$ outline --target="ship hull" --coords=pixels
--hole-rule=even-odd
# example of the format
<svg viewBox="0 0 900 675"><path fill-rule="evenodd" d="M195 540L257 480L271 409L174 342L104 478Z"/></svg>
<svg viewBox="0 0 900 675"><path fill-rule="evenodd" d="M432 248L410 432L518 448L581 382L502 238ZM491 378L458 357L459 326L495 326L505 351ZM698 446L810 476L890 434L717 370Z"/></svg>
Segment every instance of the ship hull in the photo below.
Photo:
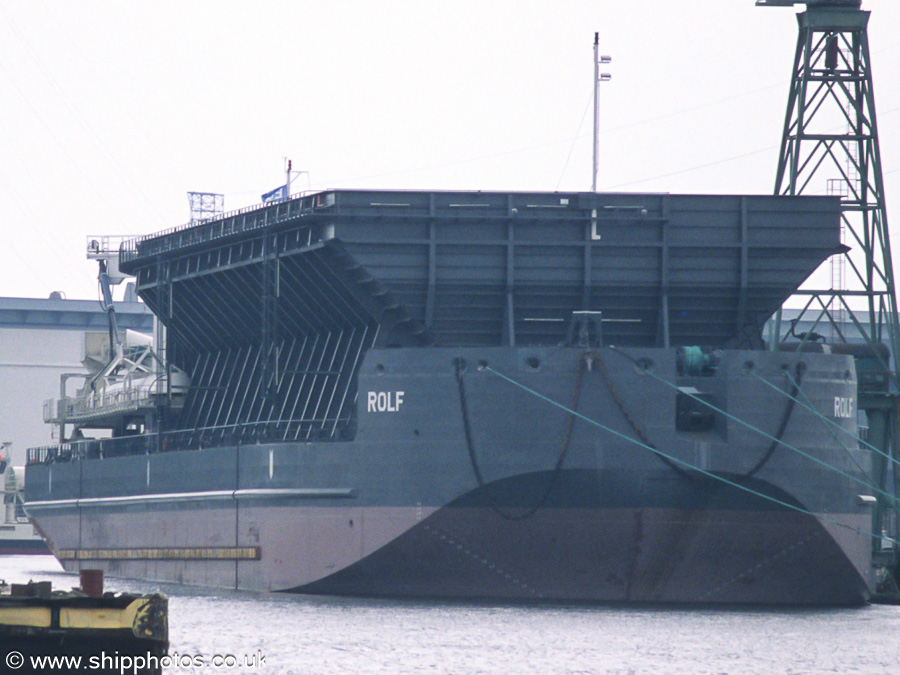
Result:
<svg viewBox="0 0 900 675"><path fill-rule="evenodd" d="M53 544L67 571L100 567L110 576L227 588L352 596L598 602L800 605L858 605L866 602L870 592L865 577L866 541L842 548L833 530L866 529L869 518L866 514L805 514L776 507L737 488L719 488L711 499L704 483L679 485L663 474L627 477L575 472L556 482L562 496L530 515L531 507L523 501L501 507L492 501L489 486L442 508L264 505L230 503L223 507L186 505L168 507L80 508L45 517L45 527L58 534ZM235 530L250 533L236 544L265 552L258 560L195 559L206 548L235 543ZM538 499L550 476L528 476L505 481L503 488ZM602 499L572 500L573 492L602 484L616 487ZM183 550L184 559L155 559L147 550ZM80 525L90 538L80 543L62 533L78 533ZM640 483L653 486L653 495L639 493ZM120 559L104 559L110 550L117 550ZM753 488L773 492L758 481Z"/></svg>
<svg viewBox="0 0 900 675"><path fill-rule="evenodd" d="M49 555L51 552L46 543L40 537L36 535L31 524L27 523L17 523L13 524L0 525L0 555Z"/></svg>
<svg viewBox="0 0 900 675"><path fill-rule="evenodd" d="M101 560L92 558L88 549L84 560L61 559L66 571L100 567L110 576L214 587L368 597L444 598L477 600L742 604L789 605L861 605L871 595L865 580L815 517L761 512L623 508L592 511L558 510L543 513L526 525L510 526L485 509L456 509L444 511L338 572L328 573L354 556L337 545L346 526L338 513L306 516L321 521L294 537L319 544L312 555L298 548L276 562L275 587L256 561L168 560ZM61 529L75 523L78 518L54 518ZM268 547L272 552L285 546L282 540ZM272 514L271 518L286 519L290 514ZM203 529L201 522L194 522L190 530ZM157 512L149 520L169 515ZM371 513L375 521L383 514Z"/></svg>
<svg viewBox="0 0 900 675"><path fill-rule="evenodd" d="M852 359L833 355L733 352L725 356L716 377L688 379L691 385L717 392L719 405L731 410L707 430L680 432L675 427L678 391L671 393L628 360L603 353L605 376L584 369L583 350L479 350L461 354L471 364L483 363L528 383L529 391L517 389L482 368L459 375L460 350L370 351L361 370L358 437L352 442L269 443L29 464L26 507L66 569L101 568L110 576L239 589L342 595L535 601L858 606L870 597L871 511L857 496L868 488L853 472L865 468L865 453L836 442L833 430L823 429L821 411L835 411L834 400L855 395ZM807 368L803 385L820 412L786 408L782 373L802 359ZM635 352L667 379L678 381L672 350ZM781 385L767 388L746 373L750 370ZM535 352L541 361L541 372L525 372ZM840 419L854 435L855 419ZM568 402L551 409L546 400Z"/></svg>
<svg viewBox="0 0 900 675"><path fill-rule="evenodd" d="M0 555L49 555L51 552L43 541L30 541L26 542L12 541L0 541Z"/></svg>
<svg viewBox="0 0 900 675"><path fill-rule="evenodd" d="M679 604L860 605L869 598L865 582L814 519L753 512L688 512L670 509L611 509L589 513L564 510L547 514L522 527L490 522L491 514L482 510L441 514L434 523L424 525L344 571L290 591L333 595L576 602ZM760 540L768 542L762 551L757 547Z"/></svg>

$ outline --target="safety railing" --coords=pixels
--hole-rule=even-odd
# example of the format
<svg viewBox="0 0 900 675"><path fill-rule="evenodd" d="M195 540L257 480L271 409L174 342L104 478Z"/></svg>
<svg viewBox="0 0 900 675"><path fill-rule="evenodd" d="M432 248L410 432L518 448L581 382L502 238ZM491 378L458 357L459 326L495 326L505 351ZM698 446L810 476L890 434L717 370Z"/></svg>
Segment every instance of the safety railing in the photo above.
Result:
<svg viewBox="0 0 900 675"><path fill-rule="evenodd" d="M317 209L335 205L335 193L329 192L309 195L299 195L277 203L250 206L209 219L196 221L141 237L124 241L120 248L120 264L126 264L142 257L149 257L201 243L212 241L235 234L254 230L278 224L313 212Z"/></svg>
<svg viewBox="0 0 900 675"><path fill-rule="evenodd" d="M155 405L157 397L165 393L165 380L155 380L151 383L110 390L104 389L81 396L46 400L44 404L44 421L48 423L64 420L71 422L83 419Z"/></svg>
<svg viewBox="0 0 900 675"><path fill-rule="evenodd" d="M27 449L26 460L28 464L42 464L160 453L268 443L283 443L286 436L303 435L306 441L350 441L355 435L355 420L351 418L324 420L326 428L322 428L323 420L292 420L258 422L217 427L212 427L110 438L77 440L55 445ZM338 431L334 434L330 433L332 428Z"/></svg>

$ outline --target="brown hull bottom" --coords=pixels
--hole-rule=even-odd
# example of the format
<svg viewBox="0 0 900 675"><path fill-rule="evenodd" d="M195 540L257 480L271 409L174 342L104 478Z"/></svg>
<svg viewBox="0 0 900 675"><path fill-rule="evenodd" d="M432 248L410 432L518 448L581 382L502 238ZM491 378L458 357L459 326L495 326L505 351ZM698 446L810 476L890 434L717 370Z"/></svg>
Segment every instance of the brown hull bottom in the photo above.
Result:
<svg viewBox="0 0 900 675"><path fill-rule="evenodd" d="M319 516L302 518L304 530L289 543L259 539L260 560L103 560L90 558L61 561L68 570L103 567L108 575L193 585L320 594L386 597L657 603L725 603L779 605L858 605L866 602L870 592L863 573L820 522L812 516L772 511L695 511L660 508L617 508L592 511L577 509L545 509L520 522L487 507L444 508L409 526L416 510L413 506L402 520L408 528L368 554L351 532L355 529L370 540L389 537L391 520L377 508L357 509L343 517L326 508ZM291 521L302 522L295 510L260 509L259 517L277 519L289 531ZM855 545L863 562L868 541L862 537ZM203 512L191 511L196 528ZM865 526L846 517L848 525ZM390 509L396 516L407 509Z"/></svg>
<svg viewBox="0 0 900 675"><path fill-rule="evenodd" d="M810 515L742 491L674 478L650 484L638 481L612 489L609 483L591 483L576 473L558 478L552 497L541 504L541 475L529 475L472 492L441 508L417 506L313 505L294 502L143 504L137 507L55 509L41 519L42 529L67 569L101 568L110 576L237 589L337 595L582 602L677 603L727 603L765 605L859 605L868 601L871 548L868 511ZM776 493L782 505L790 497Z"/></svg>

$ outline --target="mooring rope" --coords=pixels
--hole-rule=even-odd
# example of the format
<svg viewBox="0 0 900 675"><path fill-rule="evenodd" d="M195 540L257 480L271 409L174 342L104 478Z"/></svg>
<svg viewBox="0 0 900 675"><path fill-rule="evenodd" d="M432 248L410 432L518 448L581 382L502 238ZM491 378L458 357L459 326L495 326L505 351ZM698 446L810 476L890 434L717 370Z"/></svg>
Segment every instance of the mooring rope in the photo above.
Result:
<svg viewBox="0 0 900 675"><path fill-rule="evenodd" d="M489 366L484 366L484 370L552 405L565 411L583 421L626 441L648 450L669 460L706 476L710 478L789 509L865 536L881 541L889 542L894 545L900 545L900 542L889 537L847 524L825 515L818 515L801 506L789 503L746 486L687 462L621 433L566 406L542 394L498 371Z"/></svg>
<svg viewBox="0 0 900 675"><path fill-rule="evenodd" d="M855 435L840 425L829 419L813 406L806 394L801 389L800 394L806 399L807 403L796 399L795 402L819 417L825 424L846 434L853 440L861 444L895 464L900 465L900 461L859 437ZM752 375L768 386L775 388L775 386L754 372ZM785 371L785 375L790 378L790 374Z"/></svg>
<svg viewBox="0 0 900 675"><path fill-rule="evenodd" d="M860 444L870 445L864 441L837 424L831 421L812 405L812 402L804 391L799 390L799 394L806 400L806 403L795 398L794 402L813 414L826 424L826 428L833 439L837 442L860 472L863 475L870 481L869 485L875 488L876 482L872 477L859 463L853 456L850 450L836 433L835 429L842 431ZM753 371L752 375L768 386L783 394L785 393ZM897 461L873 446L869 446L878 453L894 461ZM789 379L791 379L790 373L785 371L785 376Z"/></svg>
<svg viewBox="0 0 900 675"><path fill-rule="evenodd" d="M792 445L745 421L686 391L682 391L677 385L657 375L648 369L642 369L643 373L668 387L672 388L697 401L712 410L760 434L786 448L820 465L829 470L845 477L852 481L876 492L887 498L892 502L897 503L897 497L850 474ZM637 366L639 365L636 359L620 349L615 347L608 348L629 360Z"/></svg>
<svg viewBox="0 0 900 675"><path fill-rule="evenodd" d="M752 477L765 466L770 459L781 442L793 412L795 397L800 390L800 383L805 365L799 360L795 366L797 375L797 382L792 382L792 391L787 404L780 424L775 436L765 454L752 469L745 474L748 477Z"/></svg>
<svg viewBox="0 0 900 675"><path fill-rule="evenodd" d="M535 514L548 500L560 474L570 445L571 435L576 417L573 412L568 418L564 434L562 446L548 484L539 500L525 512L518 514L508 513L494 501L489 492L484 490L484 494L491 506L492 510L505 520L516 521L524 520ZM464 432L466 443L471 465L479 487L483 489L486 485L476 455L468 410L467 399L463 379L466 368L465 363L461 357L456 360L456 374ZM576 377L571 408L577 410L584 372L589 358L589 352L585 351L579 359L579 365Z"/></svg>
<svg viewBox="0 0 900 675"><path fill-rule="evenodd" d="M643 444L647 446L655 449L655 446L637 424L624 405L612 383L608 375L604 362L599 353L592 350L591 352L594 356L598 365L601 376L605 383L610 394L623 416L629 424ZM678 465L672 462L660 453L655 456L681 476L693 480L697 480L698 476L688 472Z"/></svg>

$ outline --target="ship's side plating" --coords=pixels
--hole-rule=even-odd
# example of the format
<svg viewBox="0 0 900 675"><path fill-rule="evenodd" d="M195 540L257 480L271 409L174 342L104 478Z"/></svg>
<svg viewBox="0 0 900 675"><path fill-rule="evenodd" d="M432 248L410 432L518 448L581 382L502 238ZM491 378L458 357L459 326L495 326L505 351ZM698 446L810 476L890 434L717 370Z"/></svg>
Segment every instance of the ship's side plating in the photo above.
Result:
<svg viewBox="0 0 900 675"><path fill-rule="evenodd" d="M108 574L229 587L326 593L671 602L859 603L868 595L870 513L864 503L866 458L856 445L853 358L825 353L763 351L758 330L767 316L837 244L837 209L831 200L604 195L337 192L261 210L266 222L221 221L136 243L129 258L143 296L167 325L169 357L193 377L182 418L140 444L128 438L34 451L28 477L28 508L67 568L104 566Z"/></svg>

